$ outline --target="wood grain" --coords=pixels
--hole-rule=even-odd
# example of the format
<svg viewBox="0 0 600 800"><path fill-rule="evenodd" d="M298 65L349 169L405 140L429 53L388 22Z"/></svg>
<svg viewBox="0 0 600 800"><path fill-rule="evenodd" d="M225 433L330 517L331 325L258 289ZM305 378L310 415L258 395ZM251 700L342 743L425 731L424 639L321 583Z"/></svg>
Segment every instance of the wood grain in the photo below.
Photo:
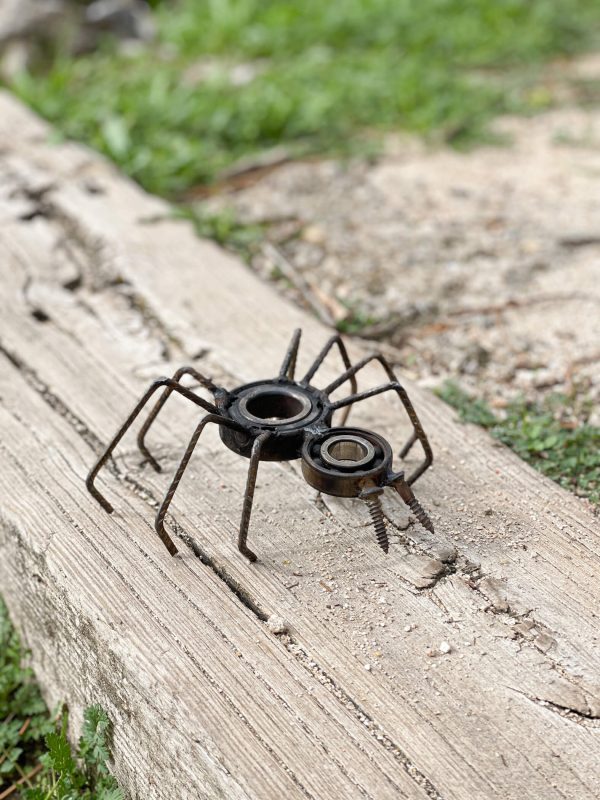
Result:
<svg viewBox="0 0 600 800"><path fill-rule="evenodd" d="M328 332L275 294L233 257L197 237L163 202L146 195L97 156L74 144L49 145L47 127L5 94L0 97L1 349L0 587L32 651L34 666L51 702L66 698L78 723L84 704L101 701L114 721L115 772L132 797L280 798L596 798L600 793L598 602L599 524L591 508L533 471L478 429L458 424L452 411L410 382L406 384L432 440L437 462L414 488L436 524L435 536L412 524L402 505L387 497L385 508L394 530L388 558L379 551L361 504L318 497L304 484L297 464L261 464L249 542L261 560L248 565L234 547L247 463L222 447L214 430L203 437L166 520L182 552L172 560L153 531L153 515L198 417L184 400L172 399L149 438L165 469L159 476L142 463L130 434L99 482L118 510L108 517L85 491L84 478L89 465L151 380L188 362L227 386L275 374L294 326L303 327L302 365L309 365ZM393 397L367 401L350 417L402 442L407 430ZM383 381L376 368L360 374L361 389ZM323 385L341 369L334 358L319 377ZM275 634L265 621L282 617L288 631Z"/></svg>

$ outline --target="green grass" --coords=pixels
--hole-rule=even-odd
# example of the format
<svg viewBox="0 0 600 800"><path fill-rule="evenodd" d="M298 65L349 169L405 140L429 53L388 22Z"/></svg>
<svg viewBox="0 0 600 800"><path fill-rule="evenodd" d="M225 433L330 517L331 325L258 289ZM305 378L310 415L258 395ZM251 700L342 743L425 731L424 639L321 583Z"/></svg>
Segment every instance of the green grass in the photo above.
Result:
<svg viewBox="0 0 600 800"><path fill-rule="evenodd" d="M344 319L338 321L336 325L337 330L346 335L360 335L371 326L378 323L379 319L373 316L364 313L360 308L360 304L346 301L342 303L348 310L348 316Z"/></svg>
<svg viewBox="0 0 600 800"><path fill-rule="evenodd" d="M101 51L78 58L55 56L48 69L15 78L12 88L67 136L87 142L110 157L151 192L178 199L193 186L211 181L237 159L283 144L293 153L346 153L372 146L381 131L403 129L461 143L485 136L490 118L505 111L532 111L549 101L547 93L535 87L536 70L546 61L596 45L600 26L600 4L595 0L472 0L468 4L460 0L349 0L325 3L320 0L182 0L156 4L159 40L135 55L120 55L109 41ZM244 85L234 85L229 78L231 65L254 62L256 75ZM195 82L185 76L190 66L211 59L213 71Z"/></svg>
<svg viewBox="0 0 600 800"><path fill-rule="evenodd" d="M509 405L502 416L495 414L484 401L472 398L453 382L447 382L438 392L439 396L456 409L462 420L480 425L489 430L492 435L515 451L520 457L565 488L590 499L591 503L600 504L600 428L587 423L579 424L573 421L571 411L575 402L582 406L581 400L559 394L551 395L538 404L518 400ZM581 407L576 415L584 418L589 409Z"/></svg>
<svg viewBox="0 0 600 800"><path fill-rule="evenodd" d="M0 597L0 797L16 784L19 789L9 794L12 800L122 800L123 795L106 767L108 756L109 721L105 712L98 706L92 706L85 711L83 732L75 755L66 737L67 715L64 710L58 715L51 716L42 698L31 669L23 665L26 656L18 636L9 619L6 606Z"/></svg>
<svg viewBox="0 0 600 800"><path fill-rule="evenodd" d="M197 234L201 237L211 239L222 245L232 248L248 262L255 251L256 247L265 236L265 226L261 224L246 224L239 221L232 209L224 209L218 213L210 213L198 206L180 205L173 214L175 218L188 220L192 223Z"/></svg>

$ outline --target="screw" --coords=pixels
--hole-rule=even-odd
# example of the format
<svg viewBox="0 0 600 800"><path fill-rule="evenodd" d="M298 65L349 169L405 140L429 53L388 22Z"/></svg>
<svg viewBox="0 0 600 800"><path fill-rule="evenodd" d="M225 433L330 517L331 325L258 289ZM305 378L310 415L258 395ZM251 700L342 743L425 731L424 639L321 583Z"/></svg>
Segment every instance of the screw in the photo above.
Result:
<svg viewBox="0 0 600 800"><path fill-rule="evenodd" d="M364 493L363 498L368 507L372 522L375 530L377 541L382 550L387 554L389 549L389 544L384 516L382 506L378 493Z"/></svg>
<svg viewBox="0 0 600 800"><path fill-rule="evenodd" d="M429 517L414 495L413 498L408 504L411 511L423 527L433 533L434 533L434 527Z"/></svg>
<svg viewBox="0 0 600 800"><path fill-rule="evenodd" d="M420 524L429 531L434 533L434 527L431 520L416 498L410 487L404 479L404 473L398 473L394 478L391 484L396 490L407 505Z"/></svg>

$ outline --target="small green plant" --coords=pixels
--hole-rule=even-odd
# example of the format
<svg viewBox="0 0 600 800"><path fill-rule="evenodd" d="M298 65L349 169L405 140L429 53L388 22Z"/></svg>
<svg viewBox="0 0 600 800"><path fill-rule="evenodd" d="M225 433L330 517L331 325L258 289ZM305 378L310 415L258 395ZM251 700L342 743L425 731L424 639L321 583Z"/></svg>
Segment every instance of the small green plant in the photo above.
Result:
<svg viewBox="0 0 600 800"><path fill-rule="evenodd" d="M0 598L0 794L18 780L31 773L37 766L38 758L44 747L44 738L54 729L31 669L23 666L23 654L19 638L10 621L5 603Z"/></svg>
<svg viewBox="0 0 600 800"><path fill-rule="evenodd" d="M486 428L491 428L497 423L497 419L485 401L478 399L472 397L467 393L453 381L446 381L442 387L436 392L445 402L457 410L461 419L466 422L474 423Z"/></svg>
<svg viewBox="0 0 600 800"><path fill-rule="evenodd" d="M502 416L495 414L483 400L473 398L453 382L448 382L436 393L458 411L462 420L480 425L489 430L492 435L515 451L518 455L537 469L564 487L596 504L600 503L600 428L584 422L579 424L570 419L567 410L573 406L574 398L559 394L551 395L538 404L517 400L507 407ZM585 407L581 414L585 418Z"/></svg>
<svg viewBox="0 0 600 800"><path fill-rule="evenodd" d="M217 213L209 213L203 210L201 206L193 206L181 205L173 212L176 218L188 220L192 222L198 235L202 237L211 239L222 245L234 250L245 259L249 259L255 247L265 236L265 226L260 224L248 224L240 222L232 209L225 209Z"/></svg>
<svg viewBox="0 0 600 800"><path fill-rule="evenodd" d="M339 332L349 335L360 335L366 329L380 321L376 318L354 309L349 309L349 313L348 317L337 322L336 327Z"/></svg>
<svg viewBox="0 0 600 800"><path fill-rule="evenodd" d="M75 758L67 738L67 713L62 713L60 730L46 733L45 740L47 751L38 758L43 767L36 780L35 785L22 791L24 800L106 800L123 800L123 795L106 765L109 758L108 741L110 723L105 711L100 706L91 706L85 710L83 731Z"/></svg>
<svg viewBox="0 0 600 800"><path fill-rule="evenodd" d="M26 654L10 621L6 606L0 597L0 797L20 798L24 800L123 800L123 795L107 768L109 728L110 724L106 713L98 706L90 706L84 713L84 726L77 753L73 755L67 736L67 712L51 716L42 698L31 669L23 665Z"/></svg>

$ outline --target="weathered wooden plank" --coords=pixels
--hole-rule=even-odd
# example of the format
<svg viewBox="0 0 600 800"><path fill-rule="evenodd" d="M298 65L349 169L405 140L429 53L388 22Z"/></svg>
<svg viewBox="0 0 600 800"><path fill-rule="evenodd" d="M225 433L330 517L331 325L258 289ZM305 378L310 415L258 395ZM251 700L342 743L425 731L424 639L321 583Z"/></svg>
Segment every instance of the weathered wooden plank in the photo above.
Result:
<svg viewBox="0 0 600 800"><path fill-rule="evenodd" d="M126 757L126 785L139 783L133 795L198 797L198 790L210 797L283 796L424 796L387 751L381 756L375 739L366 735L359 720L336 701L289 652L275 644L266 627L195 557L162 561L162 547L157 547L143 512L148 510L138 499L132 504L129 524L117 520L117 531L90 519L86 493L74 468L90 451L65 419L49 417L44 401L32 396L20 372L8 365L2 395L3 460L8 467L2 474L3 522L11 534L4 543L5 564L12 566L2 583L3 589L22 598L26 631L34 620L37 628L29 635L56 700L69 677L69 689L81 701L100 696L115 720L115 748ZM86 561L81 560L81 546L74 537L80 537L86 546ZM152 775L161 784L152 791L147 782ZM31 420L42 420L45 425L32 429Z"/></svg>
<svg viewBox="0 0 600 800"><path fill-rule="evenodd" d="M420 497L433 511L436 536L410 525L403 509L391 500L385 508L399 530L387 559L374 547L363 510L351 502L317 501L293 465L261 465L251 538L262 560L250 567L230 544L238 519L246 464L223 448L214 434L205 438L173 506L179 534L193 543L204 564L185 548L181 560L170 561L151 532L152 504L159 498L194 423L189 409L174 400L151 437L168 472L158 477L140 464L132 436L119 453L116 475L105 474L102 484L120 511L107 520L85 495L81 481L99 443L111 434L148 379L190 360L228 385L274 373L294 325L305 327L304 362L319 349L326 332L283 302L233 258L194 237L187 226L168 220L168 211L81 148L44 146L45 130L9 98L1 100L3 263L8 298L0 324L0 342L20 374L5 373L1 397L11 410L14 442L8 480L20 469L39 482L35 441L25 455L19 444L37 418L54 431L43 452L69 445L64 475L52 474L62 506L75 496L80 536L93 529L118 567L127 610L136 595L143 597L151 633L164 648L177 641L168 671L181 671L177 708L185 705L187 717L176 721L171 703L169 725L178 747L187 724L210 734L196 750L208 797L228 769L225 797L240 789L250 796L295 796L289 770L312 796L394 796L584 798L597 796L600 789L598 727L600 712L597 635L598 522L588 507L533 472L480 431L457 425L450 410L414 386L409 387L434 442L437 465L417 484ZM215 738L214 726L231 711L205 686L213 716L190 700L198 655L233 618L232 606L244 617L227 628L227 638L241 651L237 631L249 624L244 660L256 665L251 679L217 649L218 663L232 676L231 697L243 697L244 713L258 728L238 761L236 746ZM7 547L27 529L20 583L45 539L39 492L21 486L32 522L2 494L0 509L8 525ZM69 557L60 537L78 549L74 567L102 571L88 542L64 528L50 543L55 586L62 586ZM136 752L150 752L118 709L122 698L110 705L131 744L116 740L117 771L129 786ZM399 439L395 405L380 398L366 404L354 417ZM30 608L15 589L14 570L4 568L1 577L35 652L49 647L32 629ZM155 693L172 684L136 637L129 646L128 681L138 682L133 666L139 647ZM270 726L260 720L265 698L249 699L265 669L277 697ZM46 683L82 702L77 682L37 661ZM295 675L302 675L306 692L319 693L320 714L292 701ZM291 634L272 637L260 620L274 614L287 620ZM313 726L290 735L303 743L293 749L286 734L290 717L304 720L312 712ZM208 603L218 626L198 631L197 611ZM73 626L70 618L63 623L60 652L66 651ZM92 597L85 600L93 631L99 611ZM173 641L161 624L184 620ZM98 665L94 683L105 684L107 660ZM365 371L363 386L382 381L375 371ZM233 719L232 740L248 730ZM118 643L109 636L102 639L110 655ZM157 710L145 716L146 734L156 718ZM135 722L139 703L128 702L128 712ZM75 582L68 603L81 603ZM161 760L172 788L177 778ZM449 642L451 653L439 655L440 643Z"/></svg>

